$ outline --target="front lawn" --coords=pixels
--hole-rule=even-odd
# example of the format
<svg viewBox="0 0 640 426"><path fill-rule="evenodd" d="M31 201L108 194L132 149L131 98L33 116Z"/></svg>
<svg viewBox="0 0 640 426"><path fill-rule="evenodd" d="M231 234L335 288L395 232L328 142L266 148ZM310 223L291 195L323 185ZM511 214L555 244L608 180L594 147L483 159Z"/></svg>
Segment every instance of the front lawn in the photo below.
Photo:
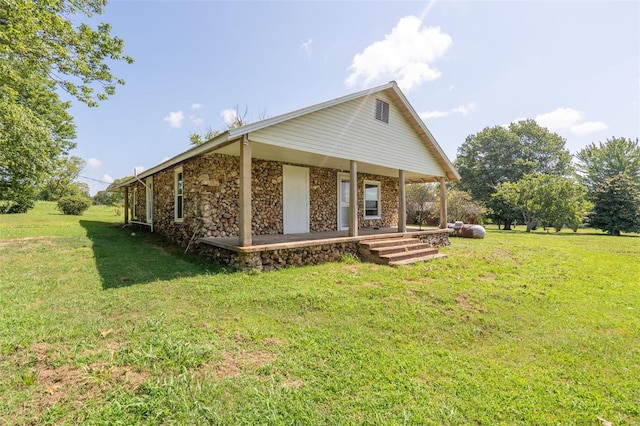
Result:
<svg viewBox="0 0 640 426"><path fill-rule="evenodd" d="M51 203L40 203L29 214L0 216L0 424L411 424L577 424L640 424L640 236L609 237L594 231L551 233L489 230L484 240L452 239L452 246L442 250L449 258L397 268L352 261L254 274L233 272L181 253L147 232L121 228L114 208L92 207L82 216L62 216Z"/></svg>

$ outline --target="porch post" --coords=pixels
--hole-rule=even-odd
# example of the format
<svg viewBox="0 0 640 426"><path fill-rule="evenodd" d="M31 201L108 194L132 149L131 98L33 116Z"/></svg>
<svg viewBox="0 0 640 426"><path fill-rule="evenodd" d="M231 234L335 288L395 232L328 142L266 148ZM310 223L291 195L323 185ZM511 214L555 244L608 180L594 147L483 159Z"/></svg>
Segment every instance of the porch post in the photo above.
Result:
<svg viewBox="0 0 640 426"><path fill-rule="evenodd" d="M440 199L440 229L447 229L447 204L446 195L445 178L443 177L439 179Z"/></svg>
<svg viewBox="0 0 640 426"><path fill-rule="evenodd" d="M129 222L129 207L128 186L124 186L124 224L128 224Z"/></svg>
<svg viewBox="0 0 640 426"><path fill-rule="evenodd" d="M358 236L358 208L357 185L357 164L355 160L351 160L350 165L350 180L349 203L349 230L348 234L350 237L354 237Z"/></svg>
<svg viewBox="0 0 640 426"><path fill-rule="evenodd" d="M239 245L245 247L252 245L252 226L251 203L251 156L251 146L246 134L240 142L240 177L239 200Z"/></svg>
<svg viewBox="0 0 640 426"><path fill-rule="evenodd" d="M406 203L405 180L405 170L399 170L399 181L398 218L398 233L406 232Z"/></svg>

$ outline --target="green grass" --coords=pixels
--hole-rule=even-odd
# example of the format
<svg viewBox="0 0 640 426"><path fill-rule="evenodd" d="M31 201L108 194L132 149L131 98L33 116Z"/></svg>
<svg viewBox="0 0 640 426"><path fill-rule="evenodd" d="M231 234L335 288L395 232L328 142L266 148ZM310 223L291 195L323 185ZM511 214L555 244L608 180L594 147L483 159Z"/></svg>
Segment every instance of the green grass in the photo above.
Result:
<svg viewBox="0 0 640 426"><path fill-rule="evenodd" d="M26 215L0 216L0 424L491 424L602 424L600 419L619 424L640 424L640 237L608 237L592 231L554 233L489 230L484 240L453 239L446 259L396 268L351 261L258 274L231 272L184 254L150 234L120 228L114 209L93 207L80 217L62 216L52 204L42 203Z"/></svg>

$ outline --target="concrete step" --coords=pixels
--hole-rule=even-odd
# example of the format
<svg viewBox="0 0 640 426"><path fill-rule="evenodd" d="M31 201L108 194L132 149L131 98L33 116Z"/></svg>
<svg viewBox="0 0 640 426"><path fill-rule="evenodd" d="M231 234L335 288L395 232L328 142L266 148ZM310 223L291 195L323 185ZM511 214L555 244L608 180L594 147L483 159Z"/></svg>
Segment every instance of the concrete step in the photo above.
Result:
<svg viewBox="0 0 640 426"><path fill-rule="evenodd" d="M419 262L426 261L439 258L446 258L447 254L437 253L435 254L401 260L391 261L387 264L390 266L397 266L409 264Z"/></svg>
<svg viewBox="0 0 640 426"><path fill-rule="evenodd" d="M408 259L412 259L436 254L438 253L438 249L425 246L426 247L414 250L387 254L378 256L381 258L387 263Z"/></svg>

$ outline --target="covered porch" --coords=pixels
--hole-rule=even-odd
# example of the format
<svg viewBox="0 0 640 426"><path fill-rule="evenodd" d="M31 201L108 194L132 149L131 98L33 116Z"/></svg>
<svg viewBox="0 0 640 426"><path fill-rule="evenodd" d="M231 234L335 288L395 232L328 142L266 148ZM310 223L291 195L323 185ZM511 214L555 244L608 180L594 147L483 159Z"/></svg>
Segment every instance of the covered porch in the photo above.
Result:
<svg viewBox="0 0 640 426"><path fill-rule="evenodd" d="M337 238L351 238L356 242L359 237L374 234L413 232L406 225L406 183L438 182L440 191L440 229L447 229L446 177L427 175L379 165L336 157L310 153L284 147L275 147L255 139L250 134L245 134L239 139L220 144L209 151L207 155L215 153L239 157L238 237L212 238L204 238L199 241L206 243L209 242L222 248L248 248L270 244L289 244L302 241L329 240ZM296 164L302 166L312 166L335 170L338 174L345 175L348 182L348 209L345 216L348 226L337 231L295 234L287 233L286 228L283 234L273 235L256 235L253 229L252 204L252 195L254 180L252 173L252 163L254 159L276 161L285 164ZM397 211L397 227L375 229L363 227L359 220L363 213L357 209L364 201L361 194L358 198L358 178L360 173L397 178L397 198L395 202Z"/></svg>

